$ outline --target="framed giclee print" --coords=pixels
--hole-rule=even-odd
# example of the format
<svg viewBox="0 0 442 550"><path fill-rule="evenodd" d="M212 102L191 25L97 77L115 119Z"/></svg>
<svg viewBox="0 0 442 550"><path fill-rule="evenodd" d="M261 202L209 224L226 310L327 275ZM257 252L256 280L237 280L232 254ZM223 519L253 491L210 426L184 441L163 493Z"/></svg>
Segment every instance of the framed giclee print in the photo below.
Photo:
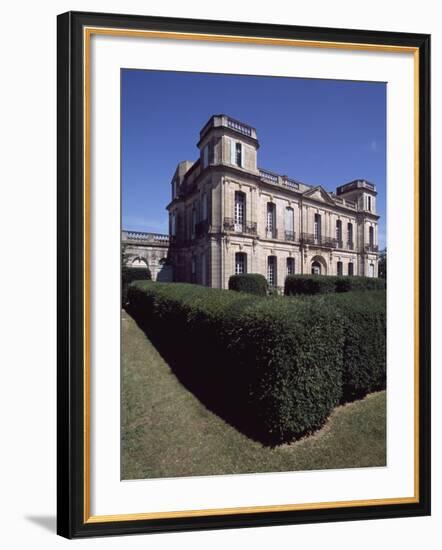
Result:
<svg viewBox="0 0 442 550"><path fill-rule="evenodd" d="M73 537L425 515L430 511L430 327L430 184L429 71L430 39L428 35L86 13L65 13L58 20L58 533Z"/></svg>

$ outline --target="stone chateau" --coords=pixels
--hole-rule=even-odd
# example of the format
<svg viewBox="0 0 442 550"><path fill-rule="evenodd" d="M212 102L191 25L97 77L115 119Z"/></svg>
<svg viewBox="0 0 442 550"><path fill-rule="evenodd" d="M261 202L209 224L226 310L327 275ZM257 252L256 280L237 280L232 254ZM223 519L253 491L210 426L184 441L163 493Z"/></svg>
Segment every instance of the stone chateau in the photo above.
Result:
<svg viewBox="0 0 442 550"><path fill-rule="evenodd" d="M378 216L376 212L376 190L373 184L363 179L358 179L340 186L333 192L328 192L321 186L312 186L258 166L259 141L255 128L221 114L212 116L202 129L197 144L200 154L196 161L183 161L179 163L172 179L172 200L167 207L169 214L169 237L169 260L175 281L192 282L218 288L227 288L230 275L237 273L262 273L273 287L283 287L286 274L350 275L378 276Z"/></svg>

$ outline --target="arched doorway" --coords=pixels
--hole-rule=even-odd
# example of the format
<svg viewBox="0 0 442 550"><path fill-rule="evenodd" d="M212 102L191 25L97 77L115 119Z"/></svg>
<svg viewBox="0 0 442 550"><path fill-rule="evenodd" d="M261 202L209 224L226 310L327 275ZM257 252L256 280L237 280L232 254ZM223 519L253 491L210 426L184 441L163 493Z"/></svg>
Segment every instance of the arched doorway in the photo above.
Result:
<svg viewBox="0 0 442 550"><path fill-rule="evenodd" d="M321 264L317 261L313 261L311 267L311 273L314 275L321 275Z"/></svg>
<svg viewBox="0 0 442 550"><path fill-rule="evenodd" d="M326 275L327 273L327 265L325 259L321 256L314 256L311 261L311 274L316 275Z"/></svg>

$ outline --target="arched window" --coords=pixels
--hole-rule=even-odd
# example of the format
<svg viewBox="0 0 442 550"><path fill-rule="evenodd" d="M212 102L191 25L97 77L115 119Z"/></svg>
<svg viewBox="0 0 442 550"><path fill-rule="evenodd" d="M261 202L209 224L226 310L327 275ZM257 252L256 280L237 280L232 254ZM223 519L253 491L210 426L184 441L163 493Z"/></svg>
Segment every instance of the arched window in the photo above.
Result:
<svg viewBox="0 0 442 550"><path fill-rule="evenodd" d="M375 275L375 268L373 263L370 263L369 268L369 277L372 277L372 279Z"/></svg>
<svg viewBox="0 0 442 550"><path fill-rule="evenodd" d="M267 263L267 279L269 286L273 287L277 286L277 260L275 256L268 256Z"/></svg>
<svg viewBox="0 0 442 550"><path fill-rule="evenodd" d="M336 223L336 236L337 246L338 248L342 248L343 247L342 238L342 222L341 220L337 220Z"/></svg>
<svg viewBox="0 0 442 550"><path fill-rule="evenodd" d="M285 211L285 240L289 241L293 241L295 240L294 233L294 212L293 208L289 207L287 207Z"/></svg>
<svg viewBox="0 0 442 550"><path fill-rule="evenodd" d="M337 264L337 274L338 276L342 276L343 274L343 265L342 261L338 261Z"/></svg>
<svg viewBox="0 0 442 550"><path fill-rule="evenodd" d="M294 275L295 273L295 261L293 257L289 257L288 259L287 257L286 267L287 265L287 275Z"/></svg>
<svg viewBox="0 0 442 550"><path fill-rule="evenodd" d="M235 254L235 274L240 274L247 273L247 254L242 252L238 252L236 253Z"/></svg>
<svg viewBox="0 0 442 550"><path fill-rule="evenodd" d="M239 191L235 191L235 198L234 225L235 231L239 232L243 232L245 222L246 218L246 198L244 193Z"/></svg>

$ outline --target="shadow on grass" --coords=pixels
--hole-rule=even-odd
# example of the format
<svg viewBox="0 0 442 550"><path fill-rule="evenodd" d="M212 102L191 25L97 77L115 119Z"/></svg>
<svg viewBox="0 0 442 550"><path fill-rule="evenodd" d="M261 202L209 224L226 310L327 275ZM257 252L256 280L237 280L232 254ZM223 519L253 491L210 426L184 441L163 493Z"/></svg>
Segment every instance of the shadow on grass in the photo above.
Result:
<svg viewBox="0 0 442 550"><path fill-rule="evenodd" d="M218 353L212 342L201 333L201 339L198 344L200 348L198 353L193 353L183 336L178 334L166 334L138 318L128 307L128 312L169 366L181 384L189 391L210 411L218 416L235 429L250 439L258 442L267 447L273 447L294 440L293 436L289 439L270 434L262 429L263 421L259 418L260 412L249 401L248 397L250 390L250 370L235 361L225 362L226 353ZM211 363L203 362L197 357L211 357ZM305 432L297 435L296 439L309 435Z"/></svg>

